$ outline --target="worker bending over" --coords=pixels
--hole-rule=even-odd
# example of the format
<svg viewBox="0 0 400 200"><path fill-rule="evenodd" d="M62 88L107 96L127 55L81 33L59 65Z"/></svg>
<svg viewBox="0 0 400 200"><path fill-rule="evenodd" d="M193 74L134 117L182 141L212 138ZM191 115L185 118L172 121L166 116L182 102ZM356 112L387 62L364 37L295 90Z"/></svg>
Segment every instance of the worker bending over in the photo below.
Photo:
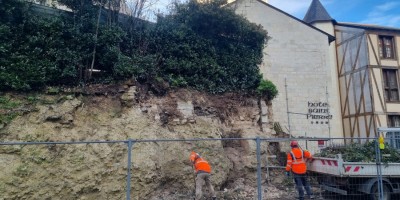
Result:
<svg viewBox="0 0 400 200"><path fill-rule="evenodd" d="M216 200L216 194L211 183L210 176L211 171L211 167L208 162L204 159L198 154L194 152L191 152L190 156L190 160L192 163L194 167L196 176L195 183L196 181L196 195L195 200L200 200L202 197L202 188L205 183L208 188L209 192L211 193L212 197L213 200Z"/></svg>

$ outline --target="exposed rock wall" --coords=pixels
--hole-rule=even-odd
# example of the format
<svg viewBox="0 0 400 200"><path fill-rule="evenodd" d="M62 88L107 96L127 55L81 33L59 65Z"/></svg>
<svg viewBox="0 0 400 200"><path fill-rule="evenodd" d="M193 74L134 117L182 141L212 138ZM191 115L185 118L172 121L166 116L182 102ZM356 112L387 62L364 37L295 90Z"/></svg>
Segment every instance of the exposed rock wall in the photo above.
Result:
<svg viewBox="0 0 400 200"><path fill-rule="evenodd" d="M156 139L224 138L231 137L269 137L272 133L271 128L260 125L261 115L271 117L271 114L261 112L258 99L233 95L211 96L192 91L182 90L172 92L163 97L141 97L135 86L125 86L118 94L81 95L41 95L34 111L18 117L0 130L0 141L105 141ZM127 143L99 144L31 145L16 145L0 146L0 199L124 199L126 194L127 150ZM193 170L188 160L189 153L193 150L198 152L212 164L213 170L212 180L219 196L228 199L252 198L255 194L256 170L255 141L237 141L134 142L132 154L131 193L132 199L186 199L194 193L194 179ZM240 192L237 187L251 187L252 194ZM268 147L263 146L263 154ZM50 104L42 102L55 102Z"/></svg>

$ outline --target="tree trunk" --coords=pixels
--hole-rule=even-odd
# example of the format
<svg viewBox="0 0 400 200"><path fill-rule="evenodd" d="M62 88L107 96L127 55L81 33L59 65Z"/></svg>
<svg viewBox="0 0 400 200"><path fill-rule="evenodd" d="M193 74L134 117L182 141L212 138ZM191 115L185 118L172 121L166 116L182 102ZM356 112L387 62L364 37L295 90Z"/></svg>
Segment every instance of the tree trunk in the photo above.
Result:
<svg viewBox="0 0 400 200"><path fill-rule="evenodd" d="M94 66L95 61L95 57L98 37L99 26L101 14L102 1L101 3L100 1L99 8L97 22L96 30L95 34L95 38L93 39L95 39L94 43L92 59L90 70L88 74L89 74L88 76L88 80L90 80L91 79Z"/></svg>

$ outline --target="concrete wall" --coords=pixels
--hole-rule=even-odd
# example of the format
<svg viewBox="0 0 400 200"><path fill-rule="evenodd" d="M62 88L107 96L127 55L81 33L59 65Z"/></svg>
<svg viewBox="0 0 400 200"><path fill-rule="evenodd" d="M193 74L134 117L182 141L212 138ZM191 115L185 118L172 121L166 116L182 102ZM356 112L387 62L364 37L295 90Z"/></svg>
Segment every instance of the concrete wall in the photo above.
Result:
<svg viewBox="0 0 400 200"><path fill-rule="evenodd" d="M330 69L331 82L332 90L332 96L331 100L336 106L332 107L332 109L336 109L332 112L337 113L338 125L340 127L340 131L343 135L336 135L340 137L344 136L343 129L343 124L341 118L342 113L341 112L340 94L339 81L338 76L339 78L337 67L337 61L336 48L335 41L329 44L329 56L328 65ZM326 22L321 22L313 23L312 25L317 28L333 36L335 36L335 32L333 23L330 21Z"/></svg>
<svg viewBox="0 0 400 200"><path fill-rule="evenodd" d="M331 61L329 50L328 36L264 4L256 0L250 1L240 0L235 3L237 7L236 12L245 16L248 20L257 24L261 24L268 32L271 38L268 43L264 51L264 58L260 68L264 78L273 81L277 86L279 91L279 95L273 102L274 121L280 123L284 130L289 127L287 109L287 105L289 112L309 114L309 109L313 110L313 114L327 115L332 115L332 119L312 119L309 115L289 114L289 117L291 133L296 136L341 137L343 136L342 130L337 87L332 78L336 70ZM286 94L288 98L288 105L286 102ZM287 87L285 87L285 78L286 82ZM316 113L319 111L323 113Z"/></svg>

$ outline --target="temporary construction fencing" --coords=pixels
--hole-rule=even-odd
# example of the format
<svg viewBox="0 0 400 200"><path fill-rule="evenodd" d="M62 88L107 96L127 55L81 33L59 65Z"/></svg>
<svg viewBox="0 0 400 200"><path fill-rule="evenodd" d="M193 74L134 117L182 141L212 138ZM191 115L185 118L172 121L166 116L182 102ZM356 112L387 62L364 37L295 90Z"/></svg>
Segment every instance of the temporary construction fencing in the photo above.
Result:
<svg viewBox="0 0 400 200"><path fill-rule="evenodd" d="M379 141L379 138L266 138L256 137L254 138L207 138L185 139L132 139L116 141L82 141L60 142L0 142L0 193L3 199L21 198L38 199L178 199L192 199L194 195L194 175L188 158L190 151L196 151L211 163L213 168L212 181L219 199L294 199L299 195L292 177L285 176L286 152L290 151L289 142L297 139L301 148L309 150L312 154L316 154L327 148L339 148L372 141ZM308 179L315 199L356 199L360 198L381 199L395 198L400 189L400 161L396 163L385 162L385 155L377 142L372 154L364 149L359 149L366 152L354 152L353 157L365 157L365 161L349 162L342 159L344 155L319 158L315 157L309 163ZM398 137L386 138L386 144L397 143ZM204 196L210 195L205 191Z"/></svg>

